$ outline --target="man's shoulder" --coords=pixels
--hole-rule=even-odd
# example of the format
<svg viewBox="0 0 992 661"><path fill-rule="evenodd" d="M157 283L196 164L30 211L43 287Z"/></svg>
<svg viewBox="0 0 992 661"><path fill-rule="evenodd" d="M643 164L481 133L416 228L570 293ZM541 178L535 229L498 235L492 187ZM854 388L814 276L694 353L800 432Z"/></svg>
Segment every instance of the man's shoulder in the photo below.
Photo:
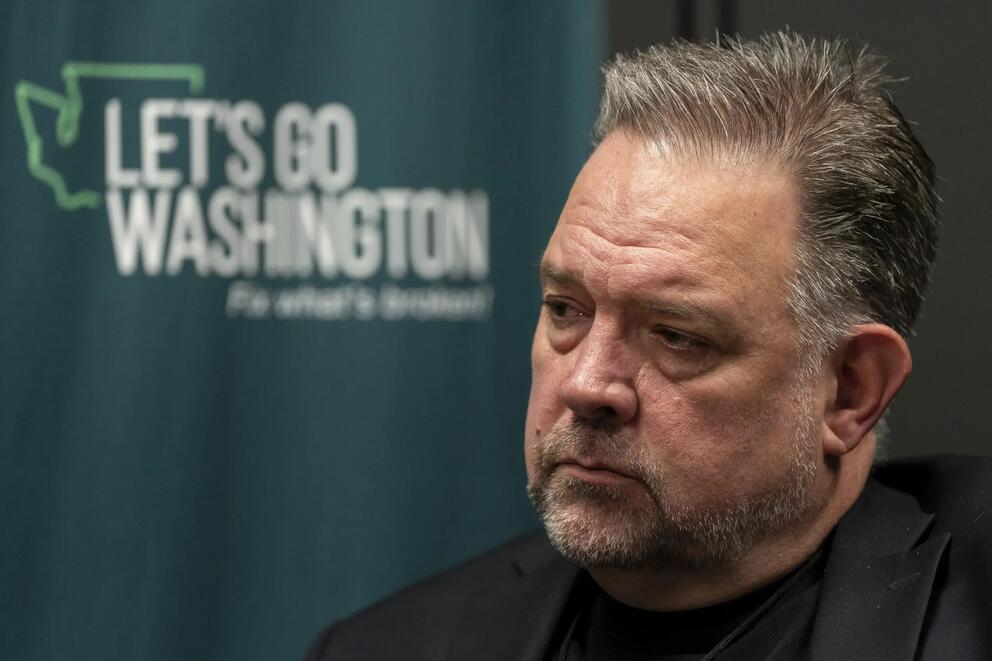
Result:
<svg viewBox="0 0 992 661"><path fill-rule="evenodd" d="M945 520L945 525L969 522L974 524L974 518L986 510L992 500L992 458L988 457L957 455L933 455L935 456L896 459L879 464L873 472L873 477L884 485L913 496L925 512L932 513Z"/></svg>
<svg viewBox="0 0 992 661"><path fill-rule="evenodd" d="M883 590L876 590L874 597L879 602L916 605L918 615L923 613L922 605L927 603L925 619L920 620L920 644L914 658L937 659L966 659L989 658L987 603L992 586L992 562L988 550L992 542L992 489L992 459L983 457L936 456L893 461L877 466L873 479L888 488L887 493L905 501L907 496L914 501L925 527L911 549L878 563L869 562L867 566L897 568L897 574L912 578L913 587L892 587L908 585L906 577L899 577ZM870 521L860 521L867 537L885 535L900 538L899 526L905 521L912 531L914 520L903 518L904 506L898 505L892 508L876 508ZM872 626L871 635L877 640L885 622ZM861 585L871 583L862 571ZM921 576L930 578L927 582L918 581ZM885 502L898 503L891 498ZM848 588L855 581L847 581Z"/></svg>
<svg viewBox="0 0 992 661"><path fill-rule="evenodd" d="M518 537L460 565L414 584L350 617L327 628L314 643L306 657L307 661L359 658L443 658L454 635L460 617L466 604L478 595L511 590L516 583L522 584L527 574L550 563L562 560L541 531Z"/></svg>
<svg viewBox="0 0 992 661"><path fill-rule="evenodd" d="M920 510L934 518L928 536L946 533L952 537L955 554L963 560L972 559L968 564L989 565L987 549L992 542L992 472L992 458L975 456L951 455L932 456L894 460L878 465L873 472L874 479L886 486L915 498Z"/></svg>
<svg viewBox="0 0 992 661"><path fill-rule="evenodd" d="M535 567L558 557L543 532L534 531L517 537L464 562L456 567L441 572L405 588L342 622L342 624L358 623L384 615L389 616L395 611L404 611L412 608L420 610L427 606L431 608L444 608L457 601L464 599L466 594L506 586L508 582L516 580Z"/></svg>

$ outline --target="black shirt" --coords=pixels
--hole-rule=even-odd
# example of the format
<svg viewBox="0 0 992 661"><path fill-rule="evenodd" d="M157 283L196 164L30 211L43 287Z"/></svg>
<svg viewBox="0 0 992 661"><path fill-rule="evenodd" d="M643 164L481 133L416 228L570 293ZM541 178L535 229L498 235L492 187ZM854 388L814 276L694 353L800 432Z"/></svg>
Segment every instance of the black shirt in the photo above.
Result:
<svg viewBox="0 0 992 661"><path fill-rule="evenodd" d="M725 603L689 611L657 612L629 607L613 599L589 580L577 612L573 611L574 622L556 658L568 661L699 661L705 658L731 659L796 659L805 657L817 602L825 558L822 550L793 573L752 593ZM723 647L717 654L707 657L718 646Z"/></svg>

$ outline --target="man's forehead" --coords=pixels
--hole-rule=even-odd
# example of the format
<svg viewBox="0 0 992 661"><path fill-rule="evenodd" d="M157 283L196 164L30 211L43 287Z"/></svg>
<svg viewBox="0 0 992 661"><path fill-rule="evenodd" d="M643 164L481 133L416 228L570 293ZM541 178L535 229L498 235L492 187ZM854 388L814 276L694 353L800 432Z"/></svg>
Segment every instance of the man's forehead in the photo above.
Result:
<svg viewBox="0 0 992 661"><path fill-rule="evenodd" d="M723 161L709 162L660 154L646 146L639 138L618 131L607 137L594 152L576 179L551 241L573 239L575 234L563 230L583 227L612 245L667 249L688 258L717 258L743 262L779 257L790 263L801 212L799 192L791 177L773 163L761 162L742 164Z"/></svg>

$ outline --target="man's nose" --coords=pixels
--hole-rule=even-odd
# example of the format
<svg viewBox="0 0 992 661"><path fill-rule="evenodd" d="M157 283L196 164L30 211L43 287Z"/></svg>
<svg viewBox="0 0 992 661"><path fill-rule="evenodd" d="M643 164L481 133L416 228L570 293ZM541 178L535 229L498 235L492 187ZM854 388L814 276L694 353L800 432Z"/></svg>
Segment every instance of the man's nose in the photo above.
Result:
<svg viewBox="0 0 992 661"><path fill-rule="evenodd" d="M635 417L638 407L638 398L633 384L636 368L630 364L631 357L625 347L623 339L613 326L596 320L580 344L574 348L575 362L570 374L562 386L563 401L575 414L585 419L624 425Z"/></svg>

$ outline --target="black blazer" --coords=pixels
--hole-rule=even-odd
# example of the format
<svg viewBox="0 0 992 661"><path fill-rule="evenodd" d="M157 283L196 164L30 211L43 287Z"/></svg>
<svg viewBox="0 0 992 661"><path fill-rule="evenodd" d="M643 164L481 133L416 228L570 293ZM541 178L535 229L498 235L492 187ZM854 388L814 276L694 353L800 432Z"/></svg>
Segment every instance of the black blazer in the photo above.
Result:
<svg viewBox="0 0 992 661"><path fill-rule="evenodd" d="M840 522L831 540L810 644L811 660L833 661L984 660L992 659L992 511L992 460L949 456L894 462L877 468L858 501ZM346 620L326 628L309 649L305 661L401 659L405 660L538 661L553 653L561 633L560 622L583 571L557 554L542 534L533 534L513 541L477 559L410 588Z"/></svg>

